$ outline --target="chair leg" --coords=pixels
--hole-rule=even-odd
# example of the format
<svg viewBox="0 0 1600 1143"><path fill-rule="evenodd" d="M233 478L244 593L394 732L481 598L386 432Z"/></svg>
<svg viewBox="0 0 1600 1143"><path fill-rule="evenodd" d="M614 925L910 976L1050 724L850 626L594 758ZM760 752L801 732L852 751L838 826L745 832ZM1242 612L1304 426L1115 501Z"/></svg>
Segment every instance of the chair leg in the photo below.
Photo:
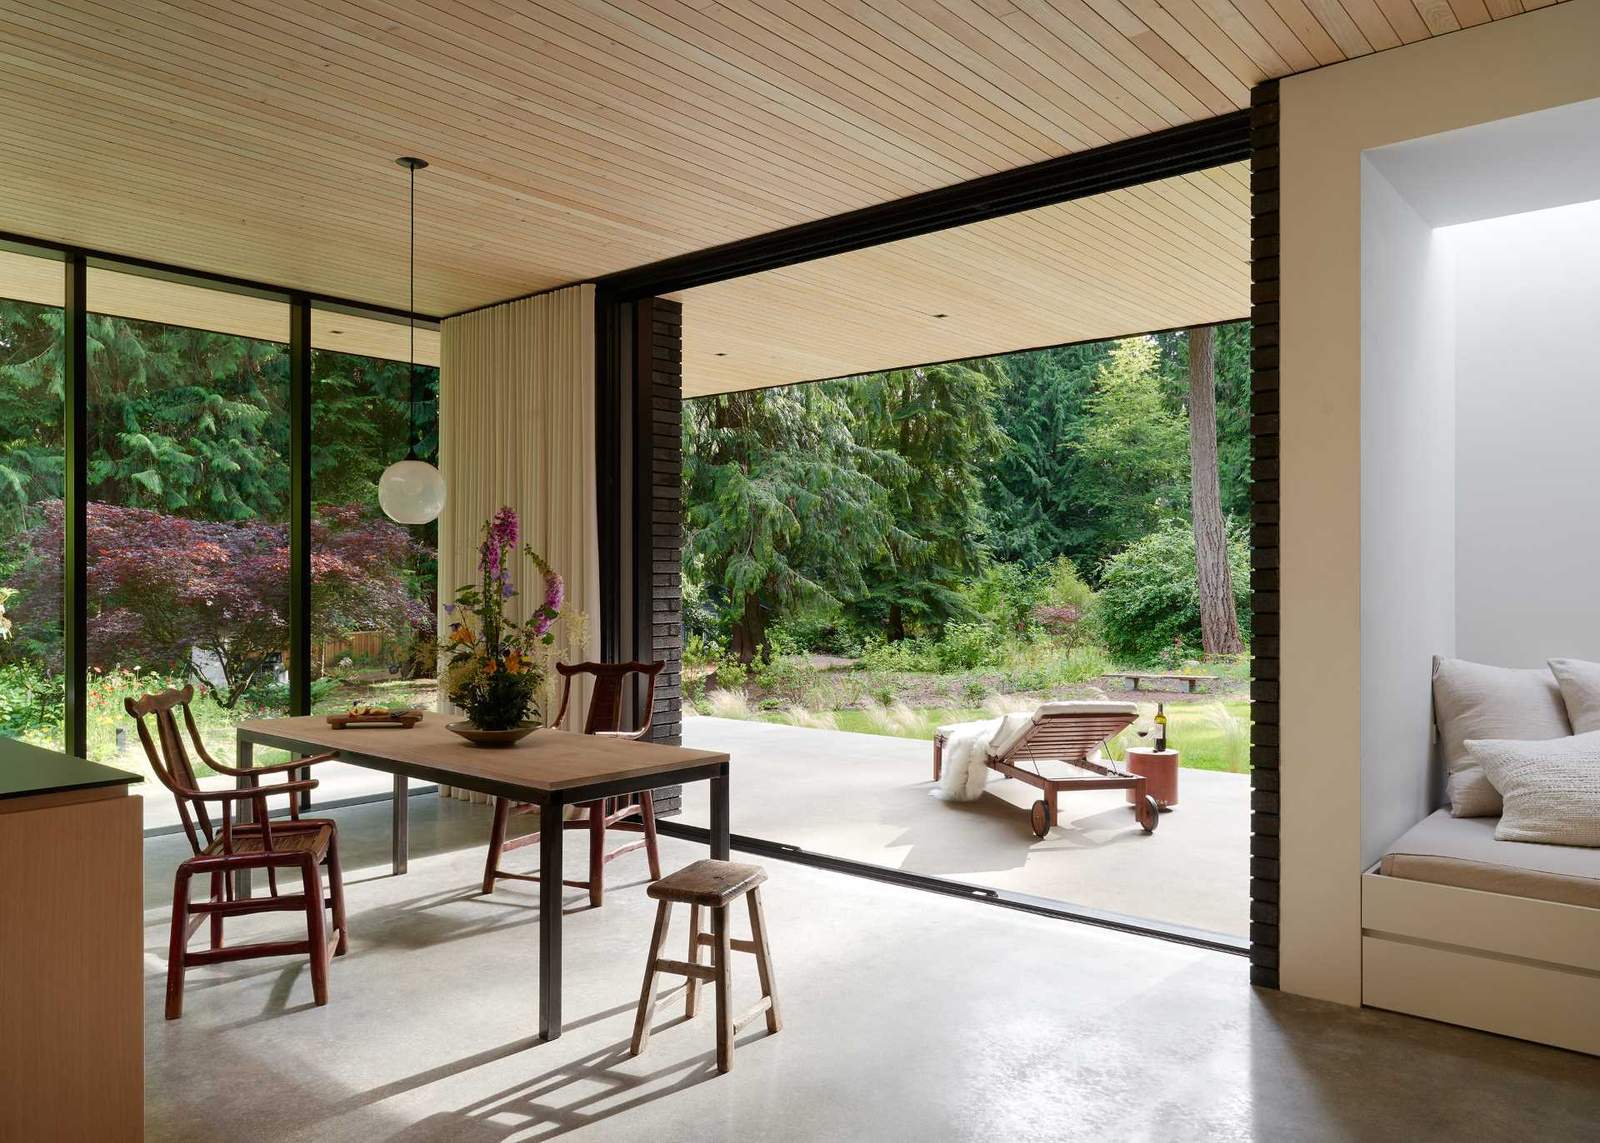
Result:
<svg viewBox="0 0 1600 1143"><path fill-rule="evenodd" d="M643 834L651 881L659 881L662 875L658 851L656 822L653 807L653 791L644 791L639 795Z"/></svg>
<svg viewBox="0 0 1600 1143"><path fill-rule="evenodd" d="M506 834L511 803L506 798L496 797L493 822L481 892L488 894L494 891L496 877Z"/></svg>
<svg viewBox="0 0 1600 1143"><path fill-rule="evenodd" d="M332 915L332 922L338 934L334 955L341 956L347 952L348 945L346 911L342 882L342 868L338 851L337 832L330 838L327 858L329 899Z"/></svg>
<svg viewBox="0 0 1600 1143"><path fill-rule="evenodd" d="M210 948L216 950L223 947L224 931L224 916L218 912L213 912L210 917ZM224 897L225 876L218 872L210 875L210 897L212 902L221 903Z"/></svg>
<svg viewBox="0 0 1600 1143"><path fill-rule="evenodd" d="M732 1068L734 1045L734 1015L731 1004L731 949L727 906L714 906L711 910L712 916L715 1007L717 1020L716 1051L718 1073L727 1073Z"/></svg>
<svg viewBox="0 0 1600 1143"><path fill-rule="evenodd" d="M656 981L658 973L657 964L667 936L670 918L671 902L659 901L631 1045L631 1056L638 1056L644 1051L650 1035L656 1003Z"/></svg>
<svg viewBox="0 0 1600 1143"><path fill-rule="evenodd" d="M328 998L328 973L329 961L325 928L324 904L319 863L308 854L302 868L302 875L307 904L307 941L315 1005L326 1005Z"/></svg>
<svg viewBox="0 0 1600 1143"><path fill-rule="evenodd" d="M775 975L772 967L763 907L758 886L747 893L750 924L762 995L771 1001L765 1017L769 1034L774 1034L781 1030L782 1024L778 1000L775 989Z"/></svg>
<svg viewBox="0 0 1600 1143"><path fill-rule="evenodd" d="M605 826L607 799L601 799L589 804L588 810L589 844L589 894L591 907L599 908L603 903L605 868Z"/></svg>
<svg viewBox="0 0 1600 1143"><path fill-rule="evenodd" d="M690 964L700 965L701 906L697 904L690 904L690 911L688 953L687 959ZM697 1015L702 981L698 977L690 976L687 980L685 1010L685 1019L692 1019Z"/></svg>
<svg viewBox="0 0 1600 1143"><path fill-rule="evenodd" d="M180 868L176 875L169 947L169 961L166 996L165 1017L169 1020L177 1019L182 1015L185 962L189 915L189 889L191 874L189 870Z"/></svg>

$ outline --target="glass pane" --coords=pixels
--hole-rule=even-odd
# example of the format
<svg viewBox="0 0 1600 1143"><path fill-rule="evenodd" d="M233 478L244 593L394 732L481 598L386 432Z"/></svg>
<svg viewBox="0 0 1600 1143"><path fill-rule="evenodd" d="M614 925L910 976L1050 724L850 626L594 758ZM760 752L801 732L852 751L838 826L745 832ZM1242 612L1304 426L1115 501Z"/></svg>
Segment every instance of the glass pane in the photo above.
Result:
<svg viewBox="0 0 1600 1143"><path fill-rule="evenodd" d="M409 527L390 521L377 506L377 483L386 466L405 457L414 439L418 458L434 461L437 453L437 367L417 366L414 393L411 367L405 362L319 349L313 352L312 494L313 498L312 566L313 708L317 713L347 709L352 705L435 707L437 524ZM341 767L323 767L321 797L337 797L388 789L391 780L383 774ZM353 328L353 319L336 314L341 328Z"/></svg>
<svg viewBox="0 0 1600 1143"><path fill-rule="evenodd" d="M122 700L130 696L192 683L198 693L192 707L209 755L229 765L235 761L234 727L241 719L287 714L289 418L288 308L279 303L95 269L89 275L88 361L88 532L89 754L92 759L143 770L145 759ZM168 798L147 796L147 825L167 812ZM196 757L197 777L211 773Z"/></svg>
<svg viewBox="0 0 1600 1143"><path fill-rule="evenodd" d="M61 262L0 251L0 734L60 750L64 745L62 650L63 585L61 576L64 388L63 318L64 270Z"/></svg>

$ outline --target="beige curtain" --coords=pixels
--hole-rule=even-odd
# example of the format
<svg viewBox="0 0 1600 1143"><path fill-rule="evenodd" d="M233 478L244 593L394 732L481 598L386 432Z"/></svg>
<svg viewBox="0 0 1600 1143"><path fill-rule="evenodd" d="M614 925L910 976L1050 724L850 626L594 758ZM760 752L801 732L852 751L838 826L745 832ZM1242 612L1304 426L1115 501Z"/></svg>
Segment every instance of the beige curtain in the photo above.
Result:
<svg viewBox="0 0 1600 1143"><path fill-rule="evenodd" d="M592 658L598 645L599 603L595 435L594 287L585 284L447 319L443 324L440 387L440 467L449 491L439 525L439 584L441 608L459 586L478 579L477 551L482 523L503 504L515 508L521 518L524 538L565 578L567 598L555 630L557 651L563 660ZM543 592L532 562L520 557L513 571L522 596L513 605L537 604ZM552 684L544 702L560 692ZM574 704L587 699L574 688ZM440 615L441 631L449 619Z"/></svg>

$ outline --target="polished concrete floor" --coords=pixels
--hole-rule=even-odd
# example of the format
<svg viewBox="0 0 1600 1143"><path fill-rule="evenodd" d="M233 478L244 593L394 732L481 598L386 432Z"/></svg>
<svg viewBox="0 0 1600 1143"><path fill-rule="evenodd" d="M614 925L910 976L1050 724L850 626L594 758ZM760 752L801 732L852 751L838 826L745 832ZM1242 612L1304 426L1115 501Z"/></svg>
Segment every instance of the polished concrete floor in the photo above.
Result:
<svg viewBox="0 0 1600 1143"><path fill-rule="evenodd" d="M693 716L684 722L684 743L729 751L731 758L731 818L735 832L826 854L1238 937L1248 932L1249 784L1247 775L1181 769L1178 804L1150 836L1139 830L1123 790L1062 793L1058 825L1040 840L1030 830L1027 812L1040 793L1028 784L994 774L983 797L973 803L951 803L932 797L931 743L920 740ZM710 813L703 784L685 790L684 820L704 826Z"/></svg>
<svg viewBox="0 0 1600 1143"><path fill-rule="evenodd" d="M333 967L331 1004L315 1008L304 964L279 959L192 970L183 1019L162 1020L167 904L182 839L156 838L147 845L147 1129L151 1141L239 1139L286 1141L734 1140L919 1141L966 1140L1593 1140L1600 1117L1600 1060L1399 1016L1328 1006L1249 988L1242 958L774 862L766 898L785 1027L771 1038L758 1025L741 1036L732 1074L715 1074L709 1016L684 1024L676 1000L663 999L649 1052L631 1060L627 1045L651 921L642 854L616 863L606 906L593 911L571 890L566 921L566 1036L545 1045L533 1039L537 929L532 885L512 883L487 899L476 894L488 821L485 807L414 797L413 858L406 877L387 875L387 805L336 810L347 856L353 946ZM669 867L698 855L687 843L664 842ZM288 932L293 922L281 916L238 927ZM741 964L740 988L753 993L753 970Z"/></svg>

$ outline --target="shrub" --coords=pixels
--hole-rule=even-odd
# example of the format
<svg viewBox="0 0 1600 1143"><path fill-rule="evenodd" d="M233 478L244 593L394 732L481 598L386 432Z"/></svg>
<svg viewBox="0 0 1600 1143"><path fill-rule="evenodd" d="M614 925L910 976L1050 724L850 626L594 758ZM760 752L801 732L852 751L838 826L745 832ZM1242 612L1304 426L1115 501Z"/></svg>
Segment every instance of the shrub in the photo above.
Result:
<svg viewBox="0 0 1600 1143"><path fill-rule="evenodd" d="M947 626L943 637L934 646L933 650L938 669L944 672L956 672L1000 664L1004 657L1004 641L992 627L986 624L952 623Z"/></svg>
<svg viewBox="0 0 1600 1143"><path fill-rule="evenodd" d="M1192 531L1186 523L1171 523L1140 539L1107 561L1095 607L1097 625L1109 652L1118 659L1141 665L1158 663L1177 646L1200 647L1202 640ZM1247 543L1241 533L1230 534L1229 557L1242 637L1249 639L1249 563Z"/></svg>
<svg viewBox="0 0 1600 1143"><path fill-rule="evenodd" d="M742 690L732 690L724 689L711 692L707 699L707 706L710 714L716 717L736 719L749 719L752 713L748 698Z"/></svg>
<svg viewBox="0 0 1600 1143"><path fill-rule="evenodd" d="M919 637L891 642L873 639L864 646L859 661L860 666L868 671L930 673L937 672L940 668L939 660L928 642Z"/></svg>

